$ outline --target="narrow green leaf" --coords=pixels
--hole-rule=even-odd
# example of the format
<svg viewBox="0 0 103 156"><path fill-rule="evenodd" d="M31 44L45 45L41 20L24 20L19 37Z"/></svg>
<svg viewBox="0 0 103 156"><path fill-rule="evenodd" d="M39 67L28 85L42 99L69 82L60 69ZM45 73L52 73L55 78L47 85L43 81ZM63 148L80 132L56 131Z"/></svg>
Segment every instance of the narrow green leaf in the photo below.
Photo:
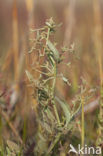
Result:
<svg viewBox="0 0 103 156"><path fill-rule="evenodd" d="M66 118L66 126L67 126L70 120L71 116L68 105L63 101L61 100L57 97L55 97L57 101L60 105L62 109L64 112L64 114Z"/></svg>
<svg viewBox="0 0 103 156"><path fill-rule="evenodd" d="M55 121L55 117L49 108L48 110L47 108L46 113L48 117L51 121Z"/></svg>
<svg viewBox="0 0 103 156"><path fill-rule="evenodd" d="M50 126L45 122L39 121L39 122L44 129L50 134L52 134L52 131Z"/></svg>

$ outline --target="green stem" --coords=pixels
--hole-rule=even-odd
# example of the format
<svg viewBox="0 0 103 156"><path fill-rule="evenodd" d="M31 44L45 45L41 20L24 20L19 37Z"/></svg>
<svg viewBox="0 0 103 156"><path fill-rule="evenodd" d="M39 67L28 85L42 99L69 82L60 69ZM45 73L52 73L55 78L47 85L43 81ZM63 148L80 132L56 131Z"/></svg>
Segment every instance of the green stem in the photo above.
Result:
<svg viewBox="0 0 103 156"><path fill-rule="evenodd" d="M49 39L50 33L50 28L48 28L47 36L46 41L46 46L47 44Z"/></svg>
<svg viewBox="0 0 103 156"><path fill-rule="evenodd" d="M82 147L84 147L84 97L82 95L81 99L82 111L82 132L81 137L82 143Z"/></svg>
<svg viewBox="0 0 103 156"><path fill-rule="evenodd" d="M56 79L57 74L56 63L54 61L54 67L53 65L54 70L54 74L53 85L52 89L53 95L53 97L55 97L54 93L55 93ZM55 103L55 99L53 99L53 106L56 117L58 124L59 126L60 124L60 120L59 116Z"/></svg>
<svg viewBox="0 0 103 156"><path fill-rule="evenodd" d="M52 89L53 97L56 97L54 96L55 92L56 81L57 73L57 69L55 60L53 60L53 67L52 65L54 75L53 84L53 85ZM55 114L58 124L59 125L60 125L60 121L57 109L55 104L55 100L53 98L53 103L52 101L53 107ZM50 28L48 28L47 36L46 41L46 46L47 44L49 39L50 33ZM52 58L51 57L51 59L52 59Z"/></svg>
<svg viewBox="0 0 103 156"><path fill-rule="evenodd" d="M55 142L52 142L47 152L46 156L50 155L49 154L53 149L59 140L62 134L63 133L58 133L54 141Z"/></svg>
<svg viewBox="0 0 103 156"><path fill-rule="evenodd" d="M100 88L101 86L100 91L100 106L99 110L100 109L99 114L98 118L99 116L98 130L98 135L97 142L97 146L100 146L101 143L102 145L103 139L102 135L103 137L103 83L102 85L103 82L101 82L101 84Z"/></svg>

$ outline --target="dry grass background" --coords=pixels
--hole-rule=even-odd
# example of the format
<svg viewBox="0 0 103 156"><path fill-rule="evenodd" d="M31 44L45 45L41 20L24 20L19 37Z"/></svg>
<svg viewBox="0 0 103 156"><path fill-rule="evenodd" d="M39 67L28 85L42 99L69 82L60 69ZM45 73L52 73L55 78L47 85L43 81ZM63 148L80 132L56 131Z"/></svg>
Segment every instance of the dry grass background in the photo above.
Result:
<svg viewBox="0 0 103 156"><path fill-rule="evenodd" d="M3 1L0 1L0 95L1 93L0 101L4 101L3 102L0 107L1 107L3 111L0 115L0 142L2 142L2 139L6 140L11 137L15 140L19 140L21 142L21 138L24 140L35 134L36 128L35 118L36 114L35 110L37 105L36 100L32 98L32 91L29 87L25 75L25 69L31 70L31 66L35 60L35 54L28 55L28 51L30 50L30 44L29 39L36 36L32 36L29 31L32 27L32 29L39 28L44 25L45 21L51 17L58 23L64 23L55 35L55 39L61 46L65 44L70 47L74 43L75 47L76 57L74 58L67 56L67 60L72 59L72 65L70 71L62 66L60 70L63 71L73 84L72 88L68 88L63 84L59 82L57 83L58 90L58 94L61 95L61 94L67 99L68 103L72 100L74 94L78 94L78 84L81 84L80 77L83 76L87 80L89 88L94 88L96 86L97 90L94 97L93 95L92 101L95 101L100 94L99 87L103 88L102 87L103 79L103 41L103 24L102 20L103 8L103 4L102 0L83 0L85 1L80 0L76 1L77 0L55 0L57 1L52 0L48 1L48 0L7 0ZM95 128L95 124L97 124L97 117L98 107L96 104L96 110L88 108L88 112L86 115L85 127L87 130L85 135L90 142L94 143L97 136L97 132ZM59 45L57 49L60 49ZM100 131L99 135L102 135ZM20 139L17 136L21 137Z"/></svg>

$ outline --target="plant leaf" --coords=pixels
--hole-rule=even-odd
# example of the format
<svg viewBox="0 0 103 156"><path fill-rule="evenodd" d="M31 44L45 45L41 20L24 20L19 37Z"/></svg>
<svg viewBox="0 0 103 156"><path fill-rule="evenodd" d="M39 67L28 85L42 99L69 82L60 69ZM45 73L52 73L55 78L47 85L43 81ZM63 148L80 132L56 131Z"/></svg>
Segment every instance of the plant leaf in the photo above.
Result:
<svg viewBox="0 0 103 156"><path fill-rule="evenodd" d="M48 110L47 108L46 113L50 121L51 120L53 123L55 121L55 117L49 108Z"/></svg>
<svg viewBox="0 0 103 156"><path fill-rule="evenodd" d="M66 126L67 126L71 118L71 116L68 106L65 102L61 100L57 97L55 97L55 98L60 105L62 109L64 112L64 114L66 118Z"/></svg>
<svg viewBox="0 0 103 156"><path fill-rule="evenodd" d="M52 134L52 131L50 126L45 122L39 121L39 122L44 129L50 134Z"/></svg>
<svg viewBox="0 0 103 156"><path fill-rule="evenodd" d="M48 39L47 44L49 48L52 52L55 60L58 61L60 57L59 58L59 53L55 46L52 44L50 40L49 41Z"/></svg>

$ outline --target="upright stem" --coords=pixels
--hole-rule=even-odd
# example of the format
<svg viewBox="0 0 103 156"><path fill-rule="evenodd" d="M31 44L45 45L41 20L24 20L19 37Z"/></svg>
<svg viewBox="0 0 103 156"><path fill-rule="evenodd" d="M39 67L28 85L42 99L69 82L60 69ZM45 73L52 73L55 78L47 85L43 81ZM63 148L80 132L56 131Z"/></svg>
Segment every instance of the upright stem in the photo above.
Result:
<svg viewBox="0 0 103 156"><path fill-rule="evenodd" d="M58 142L60 138L62 135L63 134L59 132L55 138L54 142L52 142L48 150L47 151L46 156L49 156L50 153L55 146Z"/></svg>
<svg viewBox="0 0 103 156"><path fill-rule="evenodd" d="M102 60L102 53L103 49L102 42L102 19L101 10L100 1L96 0L93 1L94 13L94 20L95 24L94 31L94 39L95 51L97 56L99 68L100 80L100 99L99 116L98 129L97 146L100 146L103 142L103 69L102 65L103 67Z"/></svg>
<svg viewBox="0 0 103 156"><path fill-rule="evenodd" d="M54 67L53 65L54 73L53 85L52 89L53 95L54 98L56 96L54 95L55 93L56 80L57 72L56 62L54 62ZM53 99L53 106L56 117L58 123L60 126L60 121L57 109L55 103L55 99Z"/></svg>
<svg viewBox="0 0 103 156"><path fill-rule="evenodd" d="M53 61L53 66L52 64L53 72L53 76L54 76L52 90L53 98L52 105L53 103L53 107L57 121L60 126L60 121L57 109L55 103L55 98L54 100L55 94L54 96L55 92L56 80L57 72L57 68L55 60L54 60L51 58ZM47 44L49 39L50 33L50 28L48 28L47 36L46 41L46 46Z"/></svg>
<svg viewBox="0 0 103 156"><path fill-rule="evenodd" d="M47 44L49 39L50 33L50 28L48 28L47 36L46 41L46 46Z"/></svg>
<svg viewBox="0 0 103 156"><path fill-rule="evenodd" d="M81 99L82 111L82 130L81 137L82 147L84 147L84 132L85 134L84 125L84 97L82 95Z"/></svg>

